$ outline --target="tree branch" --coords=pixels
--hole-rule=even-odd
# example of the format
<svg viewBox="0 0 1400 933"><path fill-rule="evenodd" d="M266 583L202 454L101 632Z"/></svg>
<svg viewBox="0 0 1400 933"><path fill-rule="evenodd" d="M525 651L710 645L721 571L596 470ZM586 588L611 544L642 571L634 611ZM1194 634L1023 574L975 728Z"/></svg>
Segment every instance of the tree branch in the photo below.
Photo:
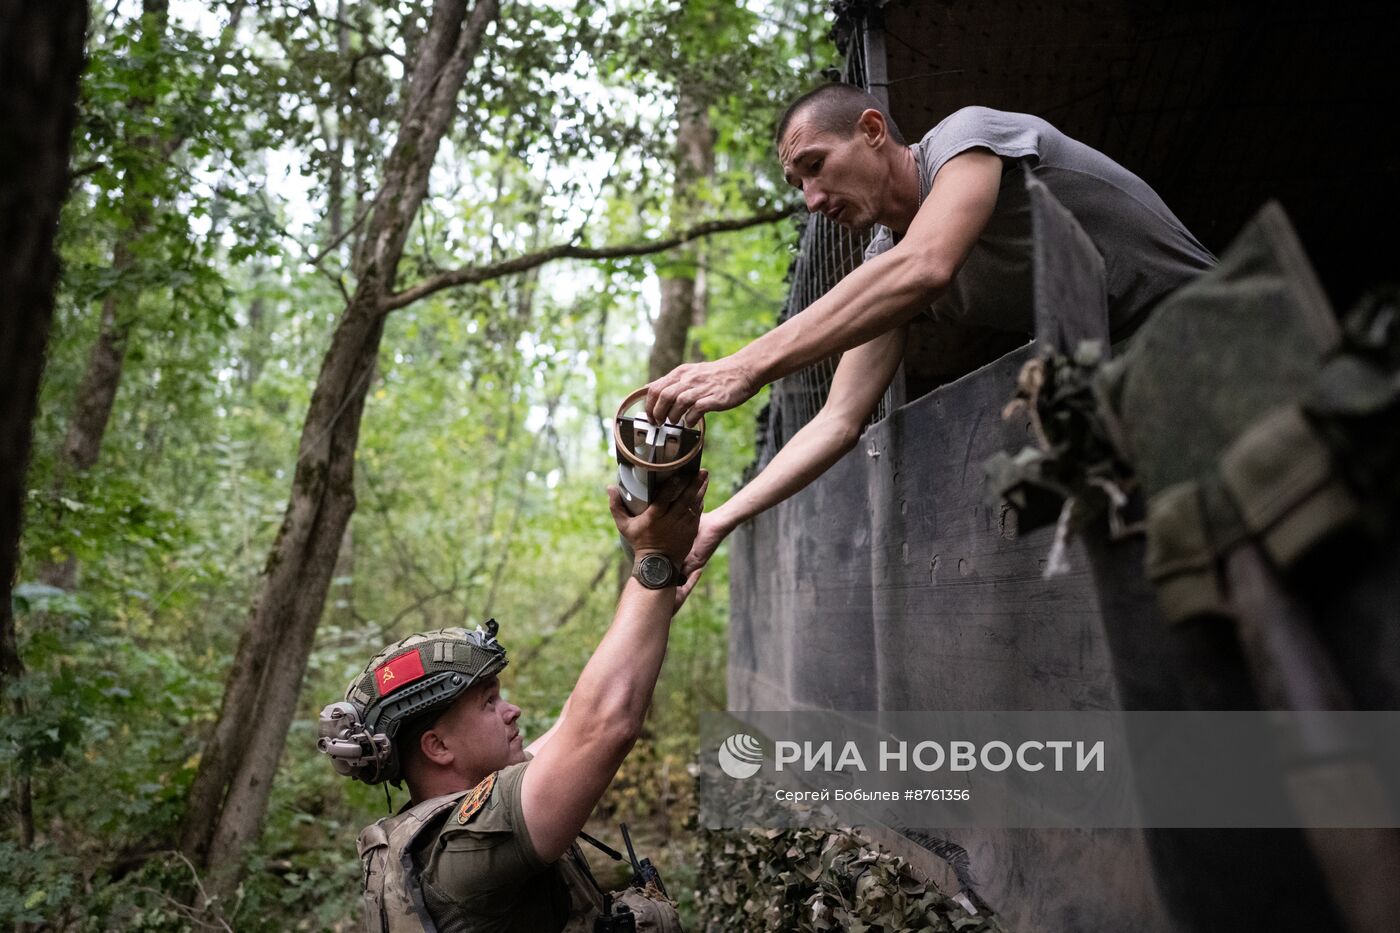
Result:
<svg viewBox="0 0 1400 933"><path fill-rule="evenodd" d="M319 267L320 263L337 248L362 225L369 213L368 207L361 210L351 225L324 247L314 256L305 261L313 267Z"/></svg>
<svg viewBox="0 0 1400 933"><path fill-rule="evenodd" d="M419 596L406 606L397 612L388 622L378 625L378 636L381 640L392 636L400 622L409 615L421 609L430 602L441 597L455 596L460 587L458 580L454 578L453 582L447 587ZM367 624L377 624L371 620L356 614L357 621ZM351 633L358 637L361 633Z"/></svg>
<svg viewBox="0 0 1400 933"><path fill-rule="evenodd" d="M105 163L98 161L93 161L82 166L76 167L70 171L69 178L71 182L88 175L93 174L105 167Z"/></svg>
<svg viewBox="0 0 1400 933"><path fill-rule="evenodd" d="M561 244L496 263L458 268L427 279L414 286L387 297L379 308L386 314L440 291L461 285L474 284L524 272L558 259L610 259L632 257L658 253L713 234L736 231L779 221L791 216L796 210L792 206L746 217L708 221L690 228L673 237L602 247L588 247L571 244Z"/></svg>
<svg viewBox="0 0 1400 933"><path fill-rule="evenodd" d="M516 661L517 665L534 658L588 603L589 598L601 583L610 568L615 565L617 555L615 550L607 552L593 577L579 593L575 600L560 616L551 627L543 632L535 643L524 648L517 656Z"/></svg>

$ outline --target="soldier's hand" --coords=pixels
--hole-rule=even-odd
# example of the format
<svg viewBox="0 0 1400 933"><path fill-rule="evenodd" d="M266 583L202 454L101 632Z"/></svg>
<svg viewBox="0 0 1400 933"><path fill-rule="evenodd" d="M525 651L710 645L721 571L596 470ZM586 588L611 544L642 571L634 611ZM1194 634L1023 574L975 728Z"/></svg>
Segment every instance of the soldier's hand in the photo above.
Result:
<svg viewBox="0 0 1400 933"><path fill-rule="evenodd" d="M647 386L646 411L653 425L669 421L693 426L707 412L734 408L751 398L760 387L753 375L731 356L711 362L683 364Z"/></svg>
<svg viewBox="0 0 1400 933"><path fill-rule="evenodd" d="M617 487L609 486L610 508L617 528L637 555L648 553L663 553L679 567L691 549L699 526L705 494L708 488L709 472L703 469L687 483L669 482L663 486L660 496L639 515L633 516L627 512Z"/></svg>

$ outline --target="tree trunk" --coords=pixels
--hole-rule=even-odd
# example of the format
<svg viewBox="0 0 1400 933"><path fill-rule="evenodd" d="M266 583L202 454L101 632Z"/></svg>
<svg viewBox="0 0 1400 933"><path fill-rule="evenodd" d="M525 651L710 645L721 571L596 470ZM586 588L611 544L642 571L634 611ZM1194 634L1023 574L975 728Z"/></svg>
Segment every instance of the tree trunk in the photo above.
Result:
<svg viewBox="0 0 1400 933"><path fill-rule="evenodd" d="M701 310L704 295L701 244L695 243L678 252L678 259L689 270L676 275L660 277L661 304L654 330L654 341L648 364L648 381L659 379L684 361L690 328ZM697 189L713 172L713 134L710 128L705 104L683 87L678 96L677 111L678 123L675 179L670 227L674 230L684 229L696 210Z"/></svg>
<svg viewBox="0 0 1400 933"><path fill-rule="evenodd" d="M660 277L660 307L654 329L653 345L648 359L648 381L659 379L684 361L691 328L704 314L703 242L694 242L676 256L683 270L678 274ZM683 82L677 95L677 119L676 158L670 226L673 232L684 229L698 212L699 188L714 172L714 135L709 124L707 103ZM631 574L633 562L625 551L620 559L618 578L619 594ZM662 700L658 694L648 712L653 716Z"/></svg>
<svg viewBox="0 0 1400 933"><path fill-rule="evenodd" d="M98 460L102 441L113 407L125 357L130 322L119 317L120 285L104 296L98 337L89 355L88 363L79 387L73 414L70 420L62 450L63 460L68 468L79 472L91 469ZM144 232L149 220L145 217L114 247L112 267L119 277L135 265L129 241Z"/></svg>
<svg viewBox="0 0 1400 933"><path fill-rule="evenodd" d="M54 482L54 496L61 494L70 476L89 471L97 463L119 387L132 320L121 306L133 304L137 295L123 286L122 277L135 266L134 246L150 229L155 208L149 195L126 192L122 201L129 225L119 233L112 255L112 267L117 279L103 299L98 337L90 352L69 422ZM45 583L67 589L75 587L78 567L72 554L42 567L39 575ZM168 0L143 0L142 28L147 38L163 36L168 22ZM145 136L128 141L133 149L166 155L160 140ZM151 97L142 94L127 102L133 115L138 117L153 105Z"/></svg>
<svg viewBox="0 0 1400 933"><path fill-rule="evenodd" d="M0 317L0 457L0 694L23 672L12 610L12 589L16 572L33 420L52 316L58 264L54 243L59 211L69 185L69 159L88 13L86 0L53 0L40 4L17 0L0 0L0 125L6 128L0 136L0 294L6 296L7 309ZM34 831L30 787L27 775L19 774L13 791L21 847L32 846ZM23 715L22 699L5 713Z"/></svg>
<svg viewBox="0 0 1400 933"><path fill-rule="evenodd" d="M342 86L337 96L334 110L335 130L333 138L328 141L333 154L328 177L327 215L329 242L340 245L344 238L344 184L349 98L348 88ZM353 525L347 524L341 544L334 573L331 601L335 623L347 626L353 624L355 615L353 578L354 574L354 550ZM343 63L349 60L351 38L345 0L338 0L336 7L337 27L336 31L337 61Z"/></svg>
<svg viewBox="0 0 1400 933"><path fill-rule="evenodd" d="M416 62L405 84L406 111L355 256L356 288L338 324L321 368L303 428L291 494L227 680L222 706L191 788L181 847L197 867L213 870L208 887L212 896L226 895L236 885L245 848L261 831L271 785L284 745L345 530L355 506L354 457L366 395L373 376L385 319L383 301L391 293L411 223L426 193L429 172L443 135L455 114L455 100L488 26L498 16L498 0L478 0L467 17L467 0L436 0L427 33L416 44Z"/></svg>
<svg viewBox="0 0 1400 933"><path fill-rule="evenodd" d="M241 383L245 391L251 394L267 361L269 337L271 326L268 321L267 303L260 293L266 268L260 263L255 261L252 266L249 283L254 295L248 306L245 336L239 351L239 367Z"/></svg>

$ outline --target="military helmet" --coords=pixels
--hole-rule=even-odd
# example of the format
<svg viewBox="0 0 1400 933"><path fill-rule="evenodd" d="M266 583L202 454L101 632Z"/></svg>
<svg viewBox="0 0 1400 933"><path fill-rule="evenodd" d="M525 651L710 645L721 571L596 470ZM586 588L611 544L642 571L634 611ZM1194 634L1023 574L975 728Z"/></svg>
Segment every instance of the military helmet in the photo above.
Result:
<svg viewBox="0 0 1400 933"><path fill-rule="evenodd" d="M373 785L387 780L397 784L401 778L401 762L395 741L404 724L430 713L441 712L473 685L503 669L507 662L506 651L496 640L498 625L493 618L475 631L455 627L412 635L383 649L348 686L344 701L327 705L320 713L318 749L330 757L337 772Z"/></svg>

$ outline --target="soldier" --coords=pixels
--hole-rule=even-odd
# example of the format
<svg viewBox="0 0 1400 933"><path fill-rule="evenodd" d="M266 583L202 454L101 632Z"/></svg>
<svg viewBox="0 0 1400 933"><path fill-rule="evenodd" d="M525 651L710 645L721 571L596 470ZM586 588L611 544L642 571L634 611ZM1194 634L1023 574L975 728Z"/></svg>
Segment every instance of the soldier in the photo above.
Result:
<svg viewBox="0 0 1400 933"><path fill-rule="evenodd" d="M1033 240L1025 175L1039 181L1074 215L1104 259L1113 340L1128 336L1163 297L1214 264L1214 259L1145 182L1112 160L1033 116L969 106L949 116L914 146L906 145L881 103L860 88L833 83L795 100L777 124L777 150L786 178L802 192L808 209L852 230L876 229L863 263L800 313L727 358L682 366L647 386L648 417L693 423L705 412L735 408L773 380L842 352L823 410L788 442L763 471L726 503L703 517L695 546L684 567L687 573L704 566L723 538L739 524L802 489L853 447L903 358L909 321L916 315L1029 335L1033 327L1030 277Z"/></svg>
<svg viewBox="0 0 1400 933"><path fill-rule="evenodd" d="M507 662L494 620L476 632L455 628L413 635L381 651L349 686L345 699L322 710L319 748L330 756L338 772L370 784L407 781L411 800L403 810L364 829L358 841L364 869L363 928L372 931L584 931L625 928L597 918L619 912L595 882L575 840L640 732L663 660L672 614L681 606L679 564L693 544L709 476L703 471L687 484L671 483L641 516L629 516L615 487L608 490L613 518L635 554L634 573L622 593L612 625L585 666L556 723L525 749L519 726L520 709L502 698L497 675ZM680 930L673 905L633 890L618 899L633 911L637 929Z"/></svg>

